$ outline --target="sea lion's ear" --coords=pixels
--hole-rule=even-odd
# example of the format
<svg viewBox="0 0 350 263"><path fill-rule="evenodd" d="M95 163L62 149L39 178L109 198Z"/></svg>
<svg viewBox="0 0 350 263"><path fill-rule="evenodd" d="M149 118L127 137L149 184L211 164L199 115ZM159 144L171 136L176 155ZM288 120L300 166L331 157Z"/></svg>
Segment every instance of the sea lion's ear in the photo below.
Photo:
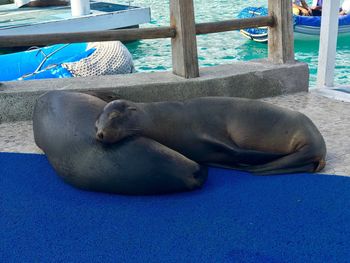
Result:
<svg viewBox="0 0 350 263"><path fill-rule="evenodd" d="M119 117L121 115L119 111L113 111L108 115L108 119L111 119Z"/></svg>
<svg viewBox="0 0 350 263"><path fill-rule="evenodd" d="M127 109L132 111L136 111L137 110L136 107L129 106Z"/></svg>

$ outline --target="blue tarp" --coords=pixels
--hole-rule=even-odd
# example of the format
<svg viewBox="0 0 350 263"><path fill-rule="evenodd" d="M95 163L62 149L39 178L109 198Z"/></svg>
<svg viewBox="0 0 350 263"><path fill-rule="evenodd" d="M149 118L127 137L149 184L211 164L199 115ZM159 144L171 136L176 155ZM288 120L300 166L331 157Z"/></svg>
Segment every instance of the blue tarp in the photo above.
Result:
<svg viewBox="0 0 350 263"><path fill-rule="evenodd" d="M220 262L261 263L350 262L350 177L316 174L302 174L271 176L255 176L237 171L211 168L207 182L201 190L185 193L156 196L124 196L82 191L65 184L55 173L47 161L46 157L41 155L0 153L0 261L5 263L10 262L144 262Z"/></svg>

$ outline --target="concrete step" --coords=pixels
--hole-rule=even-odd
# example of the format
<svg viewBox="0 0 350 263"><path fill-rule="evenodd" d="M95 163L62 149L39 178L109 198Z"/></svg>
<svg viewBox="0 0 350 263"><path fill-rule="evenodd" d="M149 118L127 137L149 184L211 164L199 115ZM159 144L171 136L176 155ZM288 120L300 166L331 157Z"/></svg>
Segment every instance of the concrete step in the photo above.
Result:
<svg viewBox="0 0 350 263"><path fill-rule="evenodd" d="M119 75L61 79L51 79L26 81L6 82L0 83L0 122L18 121L31 119L34 104L38 96L48 91L54 90L79 91L83 92L90 91L109 91L116 97L141 102L172 100L181 100L195 97L208 96L224 96L254 98L268 97L308 90L309 73L307 64L298 62L290 64L276 65L263 60L258 61L242 62L200 69L200 77L191 79L185 79L167 72L142 73Z"/></svg>

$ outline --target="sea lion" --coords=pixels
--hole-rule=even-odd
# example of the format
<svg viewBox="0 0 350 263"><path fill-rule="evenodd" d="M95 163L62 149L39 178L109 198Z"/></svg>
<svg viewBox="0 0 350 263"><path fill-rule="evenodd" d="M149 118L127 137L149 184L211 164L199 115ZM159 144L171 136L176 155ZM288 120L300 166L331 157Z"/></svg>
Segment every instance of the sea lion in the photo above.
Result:
<svg viewBox="0 0 350 263"><path fill-rule="evenodd" d="M99 114L105 106L106 102L90 95L78 93L58 91L53 91L40 96L36 103L33 115L33 127L35 142L45 153L49 161L63 180L72 185L86 190L134 195L139 194L160 194L192 190L199 188L203 185L207 177L207 170L191 160L151 139L139 137L127 139L115 145L106 146L96 141L94 124Z"/></svg>
<svg viewBox="0 0 350 263"><path fill-rule="evenodd" d="M248 171L258 174L272 174L306 172L319 172L325 165L326 146L322 136L310 119L303 114L259 101L239 98L207 97L193 99L181 102L134 103L129 101L121 100L112 101L106 105L96 122L96 139L104 143L115 143L134 135L142 136L153 139L170 148L201 164L207 164L226 167Z"/></svg>

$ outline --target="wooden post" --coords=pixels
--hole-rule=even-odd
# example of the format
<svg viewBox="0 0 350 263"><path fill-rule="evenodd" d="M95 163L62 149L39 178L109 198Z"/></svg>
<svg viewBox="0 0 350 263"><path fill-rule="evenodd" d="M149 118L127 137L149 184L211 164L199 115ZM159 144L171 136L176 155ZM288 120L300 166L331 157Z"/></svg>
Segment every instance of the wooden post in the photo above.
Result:
<svg viewBox="0 0 350 263"><path fill-rule="evenodd" d="M268 28L268 59L273 63L279 64L291 62L294 62L294 38L293 29L292 6L292 0L268 0L268 11L269 15L274 17L274 26Z"/></svg>
<svg viewBox="0 0 350 263"><path fill-rule="evenodd" d="M176 30L176 37L171 39L172 49L172 57L173 73L180 76L187 78L194 78L199 76L196 34L194 12L193 0L170 0L170 15L171 27L174 27Z"/></svg>
<svg viewBox="0 0 350 263"><path fill-rule="evenodd" d="M320 37L319 55L318 62L317 85L319 87L332 87L334 84L334 72L335 64L336 50L338 31L338 17L340 2L339 0L327 0L329 1L324 1L322 11L322 19Z"/></svg>

